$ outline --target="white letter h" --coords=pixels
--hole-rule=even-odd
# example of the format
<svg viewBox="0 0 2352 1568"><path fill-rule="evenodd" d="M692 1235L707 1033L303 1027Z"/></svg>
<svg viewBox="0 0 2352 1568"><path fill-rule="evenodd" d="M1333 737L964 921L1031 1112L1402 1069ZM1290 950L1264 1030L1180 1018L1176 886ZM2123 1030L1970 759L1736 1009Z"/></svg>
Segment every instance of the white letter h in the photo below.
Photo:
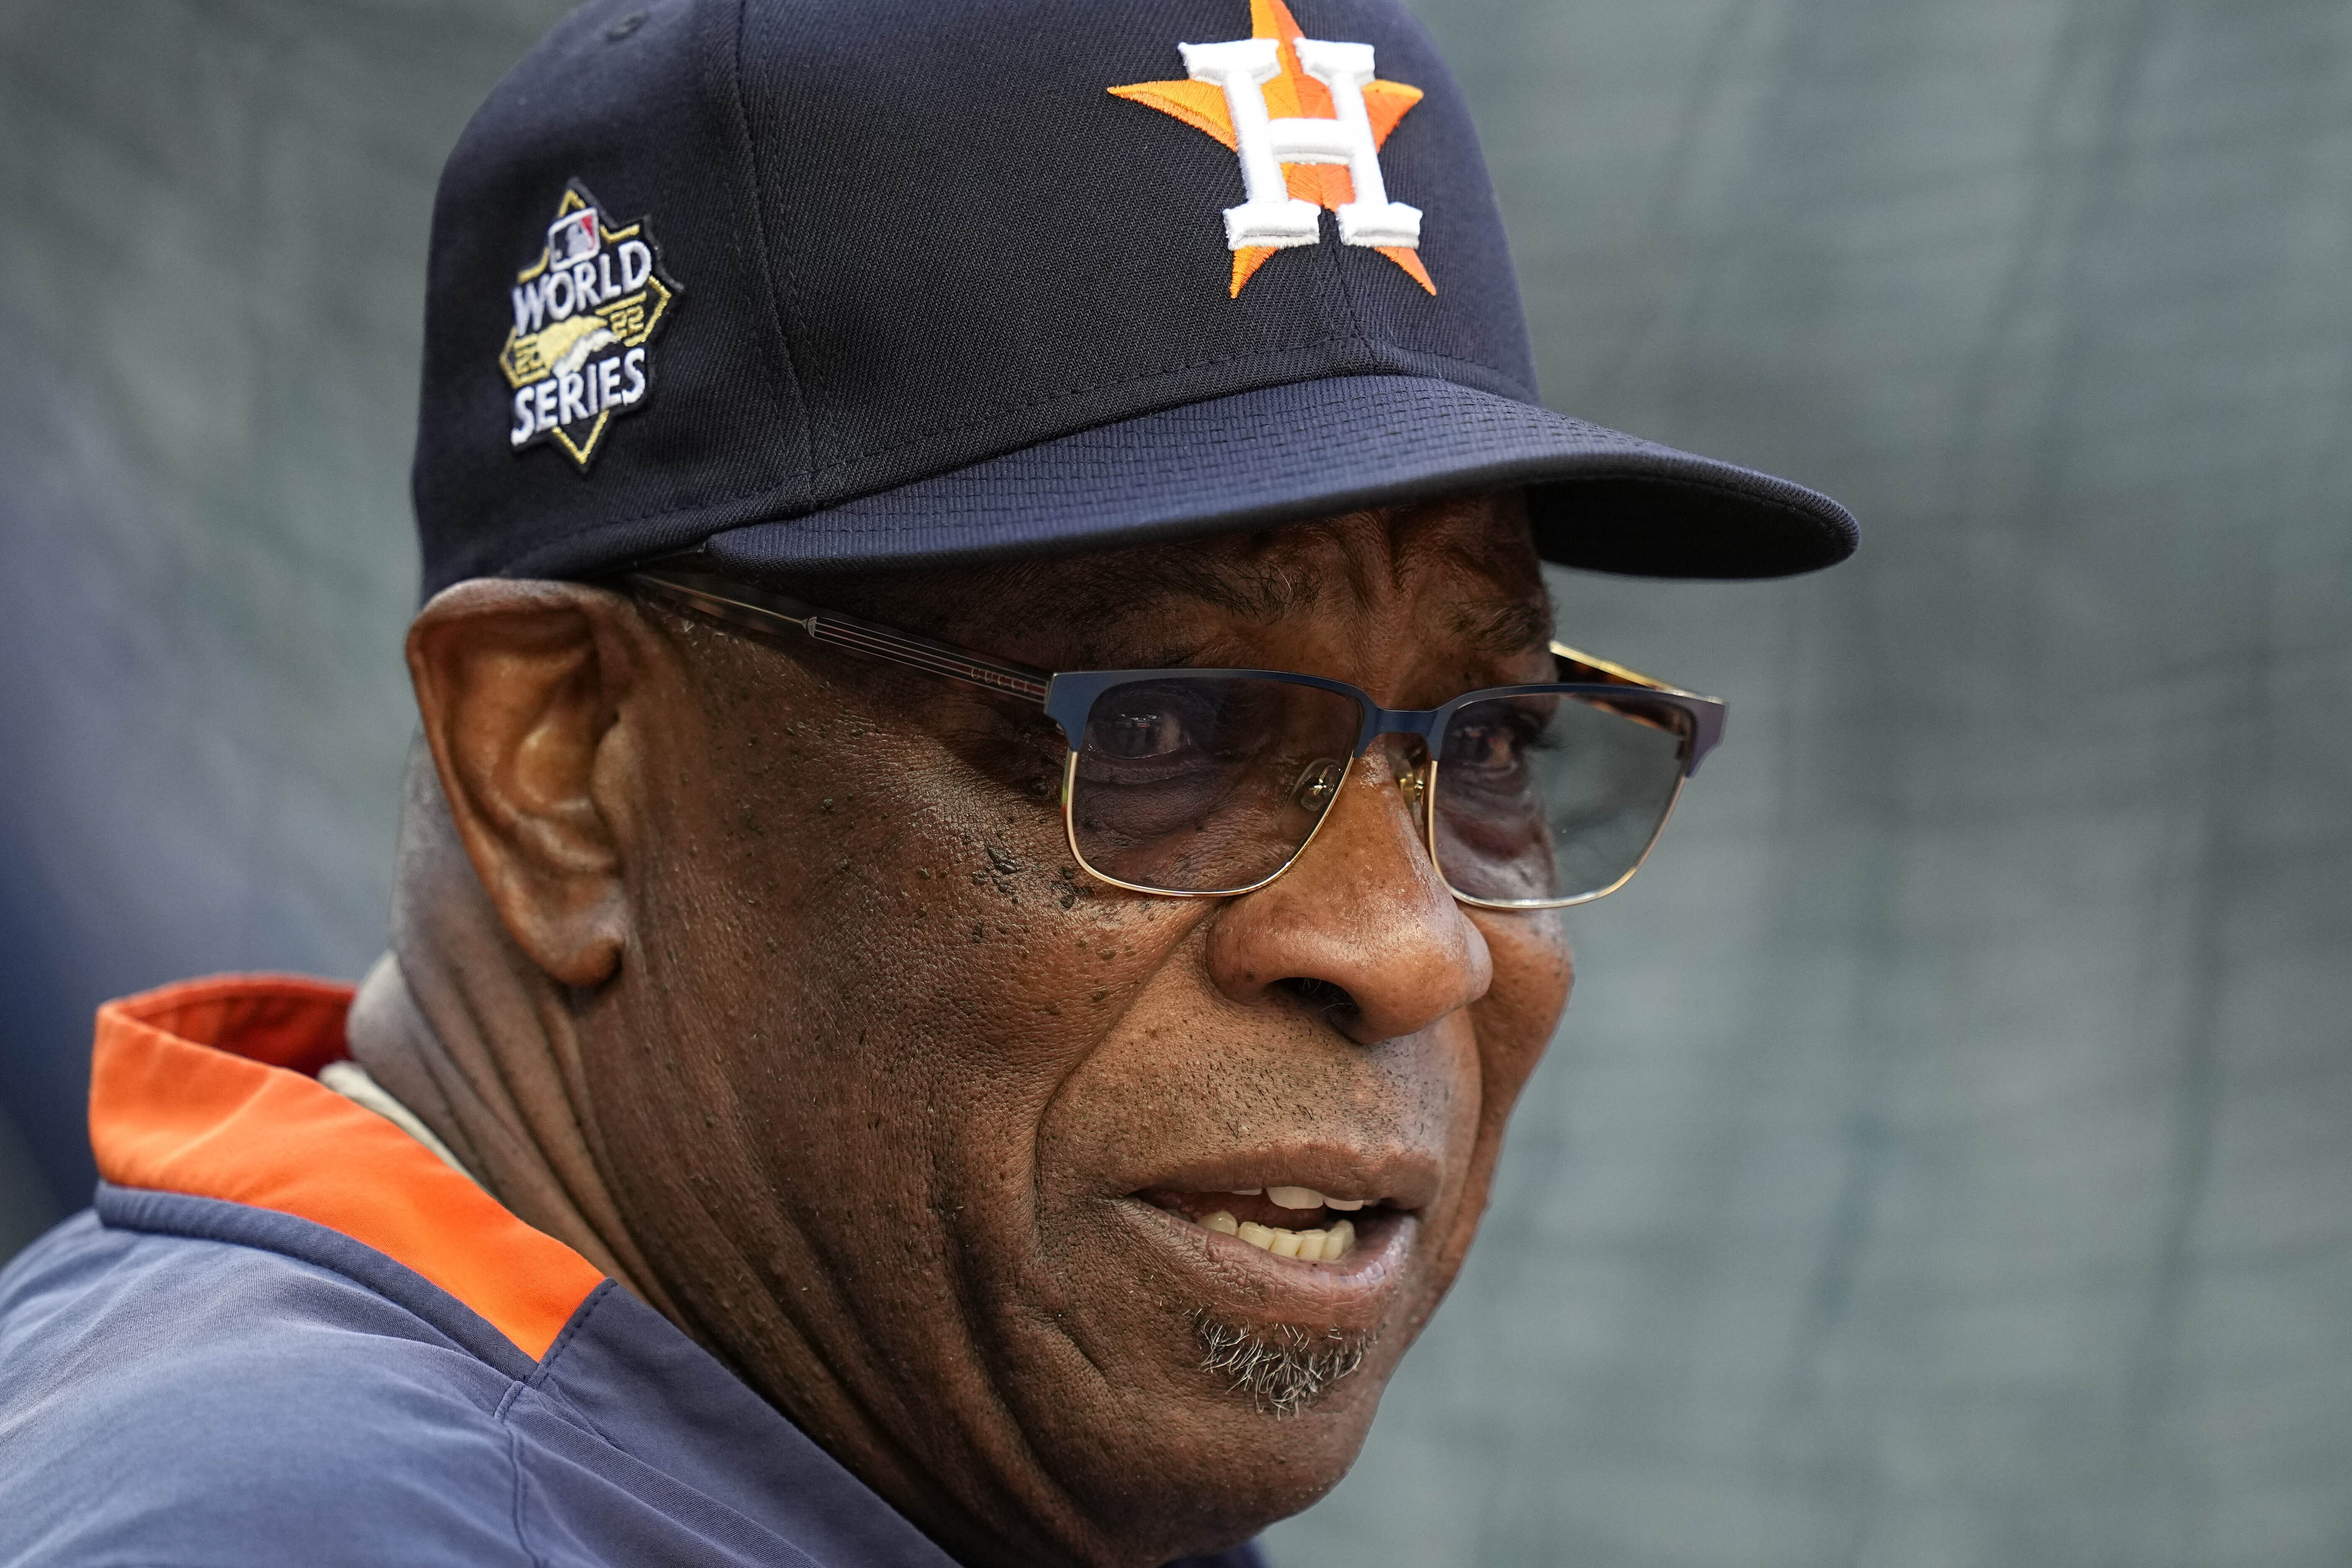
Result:
<svg viewBox="0 0 2352 1568"><path fill-rule="evenodd" d="M1211 44L1180 46L1190 77L1223 88L1235 135L1246 200L1223 213L1230 248L1294 247L1319 242L1318 205L1290 196L1282 172L1283 163L1338 163L1349 168L1355 199L1336 208L1339 237L1350 246L1417 247L1421 214L1417 207L1388 201L1363 91L1375 78L1372 46L1298 38L1294 46L1302 69L1329 89L1337 119L1270 117L1262 86L1282 73L1276 40L1256 37Z"/></svg>

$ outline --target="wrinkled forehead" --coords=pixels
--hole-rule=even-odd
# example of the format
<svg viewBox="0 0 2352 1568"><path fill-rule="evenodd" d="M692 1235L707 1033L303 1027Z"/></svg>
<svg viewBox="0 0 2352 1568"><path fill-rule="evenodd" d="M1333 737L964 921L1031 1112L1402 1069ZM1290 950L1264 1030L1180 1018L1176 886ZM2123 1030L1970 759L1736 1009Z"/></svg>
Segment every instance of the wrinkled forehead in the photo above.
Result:
<svg viewBox="0 0 2352 1568"><path fill-rule="evenodd" d="M1038 559L904 586L915 595L901 609L981 647L1029 642L1042 627L1053 628L1066 658L1108 662L1205 637L1311 620L1336 627L1377 626L1422 638L1459 639L1477 652L1502 658L1543 645L1549 632L1549 605L1526 514L1517 492L1494 492L1343 514L1265 531Z"/></svg>

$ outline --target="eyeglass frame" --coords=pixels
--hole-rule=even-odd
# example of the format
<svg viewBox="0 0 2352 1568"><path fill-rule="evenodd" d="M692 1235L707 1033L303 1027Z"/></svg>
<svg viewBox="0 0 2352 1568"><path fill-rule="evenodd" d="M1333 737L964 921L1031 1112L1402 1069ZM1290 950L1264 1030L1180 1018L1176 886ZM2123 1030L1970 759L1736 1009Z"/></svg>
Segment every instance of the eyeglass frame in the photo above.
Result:
<svg viewBox="0 0 2352 1568"><path fill-rule="evenodd" d="M795 626L814 640L873 659L918 669L1035 703L1062 731L1067 744L1060 798L1066 841L1079 868L1099 882L1131 892L1167 898L1232 898L1257 891L1285 874L1303 856L1332 813L1327 804L1306 836L1273 872L1248 886L1213 889L1172 889L1126 881L1092 866L1078 844L1075 810L1076 774L1087 720L1097 698L1118 686L1171 677L1257 679L1317 688L1355 700L1364 718L1336 789L1381 737L1400 733L1420 739L1425 758L1398 780L1418 779L1412 793L1433 866L1453 898L1470 906L1511 912L1568 908L1593 901L1622 888L1646 863L1690 778L1722 739L1727 708L1723 700L1679 689L1553 640L1547 647L1556 659L1601 678L1588 681L1533 683L1478 689L1430 710L1388 710L1351 683L1293 671L1175 668L1051 672L992 658L971 650L835 612L732 577L656 563L621 574L618 583L768 641L784 626ZM1692 721L1674 793L1634 865L1605 888L1562 899L1499 900L1474 898L1454 887L1439 858L1435 802L1438 738L1455 710L1468 703L1538 694L1604 699L1631 689L1684 712Z"/></svg>

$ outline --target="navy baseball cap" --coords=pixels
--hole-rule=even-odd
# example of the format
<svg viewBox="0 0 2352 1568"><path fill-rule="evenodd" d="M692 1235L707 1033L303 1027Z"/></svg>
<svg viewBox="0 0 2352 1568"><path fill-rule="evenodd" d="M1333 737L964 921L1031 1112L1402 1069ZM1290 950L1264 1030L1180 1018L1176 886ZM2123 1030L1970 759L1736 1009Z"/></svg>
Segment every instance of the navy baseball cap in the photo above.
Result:
<svg viewBox="0 0 2352 1568"><path fill-rule="evenodd" d="M1466 490L1523 486L1542 554L1565 565L1672 577L1769 577L1832 564L1854 549L1855 523L1835 501L1790 482L1613 432L1541 407L1506 241L1465 103L1426 36L1393 0L594 0L566 18L491 94L447 161L434 211L415 491L427 594L473 575L585 578L694 551L714 570L806 572L936 565L1231 531Z"/></svg>

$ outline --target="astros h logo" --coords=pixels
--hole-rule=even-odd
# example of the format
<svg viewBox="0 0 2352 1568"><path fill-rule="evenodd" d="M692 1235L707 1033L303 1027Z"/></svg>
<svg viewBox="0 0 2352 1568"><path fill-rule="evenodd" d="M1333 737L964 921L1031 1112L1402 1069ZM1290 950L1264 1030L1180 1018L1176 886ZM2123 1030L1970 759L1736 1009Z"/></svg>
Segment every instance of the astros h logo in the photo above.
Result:
<svg viewBox="0 0 2352 1568"><path fill-rule="evenodd" d="M1319 243L1321 211L1333 211L1341 243L1372 249L1388 258L1433 296L1437 289L1418 255L1422 212L1388 197L1378 152L1400 120L1423 95L1418 88L1377 79L1371 45L1307 39L1281 0L1251 0L1252 35L1249 38L1179 46L1189 79L1112 87L1112 94L1161 110L1213 137L1238 155L1245 200L1223 213L1233 265L1229 293L1236 297L1255 271L1279 249Z"/></svg>

